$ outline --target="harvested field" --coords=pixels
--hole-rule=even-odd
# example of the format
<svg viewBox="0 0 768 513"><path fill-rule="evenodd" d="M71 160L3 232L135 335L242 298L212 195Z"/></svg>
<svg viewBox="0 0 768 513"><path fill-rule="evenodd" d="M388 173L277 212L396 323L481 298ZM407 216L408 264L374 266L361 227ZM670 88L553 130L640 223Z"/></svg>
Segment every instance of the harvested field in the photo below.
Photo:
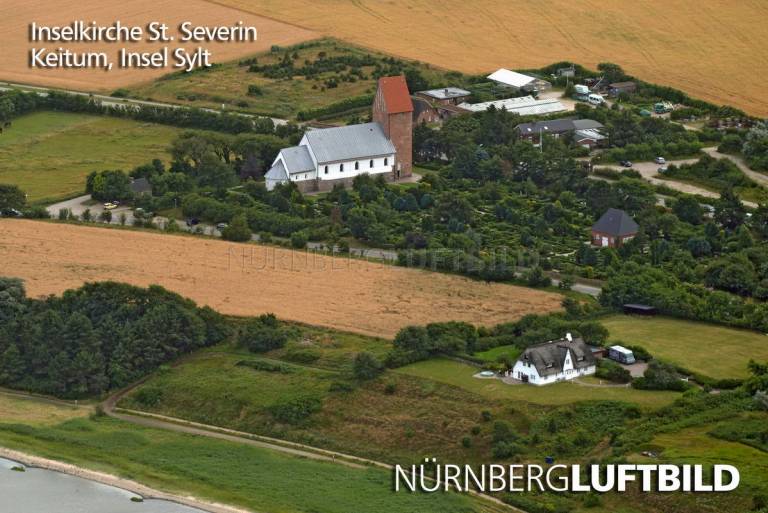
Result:
<svg viewBox="0 0 768 513"><path fill-rule="evenodd" d="M226 314L249 316L269 312L286 319L370 335L391 337L404 325L461 319L475 324L490 325L516 319L528 313L544 313L559 309L562 297L557 294L502 284L489 284L451 275L395 267L363 261L329 257L265 246L233 244L222 241L117 229L7 219L0 221L0 256L5 265L2 274L24 279L30 296L57 294L90 281L116 280L143 286L158 284Z"/></svg>
<svg viewBox="0 0 768 513"><path fill-rule="evenodd" d="M3 50L3 57L0 63L0 80L83 90L110 91L125 85L149 81L176 69L121 69L116 64L109 73L99 69L33 69L28 67L29 52L30 48L67 48L73 51L106 52L115 62L122 43L90 43L56 44L32 43L28 41L28 25L33 21L40 25L49 24L66 25L76 20L95 21L103 25L109 25L119 19L125 25L145 26L154 21L165 23L170 27L168 35L178 37L177 26L184 21L206 26L233 25L239 21L256 27L259 33L257 42L207 43L202 45L211 51L213 62L223 62L268 49L273 45L286 45L312 38L313 32L231 8L211 4L202 0L165 0L161 2L150 0L133 0L126 2L88 0L55 2L55 6L50 0L4 0L0 6L0 46ZM161 43L127 43L129 51L156 51L162 47ZM182 46L192 51L202 44L178 44L171 41L170 46Z"/></svg>
<svg viewBox="0 0 768 513"><path fill-rule="evenodd" d="M487 72L499 67L534 68L566 59L593 67L601 61L615 62L640 78L682 89L697 97L717 103L734 105L756 115L768 116L768 99L763 82L768 73L768 31L764 28L768 15L768 3L758 0L703 0L693 3L689 0L663 0L597 2L589 0L546 0L537 2L403 0L331 0L323 2L303 0L217 0L222 3L306 27L319 32L385 52L471 73Z"/></svg>

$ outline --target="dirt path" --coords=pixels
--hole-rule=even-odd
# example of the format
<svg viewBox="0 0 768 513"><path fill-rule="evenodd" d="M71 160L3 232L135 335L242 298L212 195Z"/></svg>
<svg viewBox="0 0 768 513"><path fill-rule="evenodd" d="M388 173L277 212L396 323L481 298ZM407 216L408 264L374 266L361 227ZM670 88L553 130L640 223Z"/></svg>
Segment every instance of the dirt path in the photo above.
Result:
<svg viewBox="0 0 768 513"><path fill-rule="evenodd" d="M727 159L731 161L747 176L761 186L768 187L768 176L750 169L744 160L739 156L721 153L717 151L717 148L713 147L708 147L701 150L713 158L720 159Z"/></svg>

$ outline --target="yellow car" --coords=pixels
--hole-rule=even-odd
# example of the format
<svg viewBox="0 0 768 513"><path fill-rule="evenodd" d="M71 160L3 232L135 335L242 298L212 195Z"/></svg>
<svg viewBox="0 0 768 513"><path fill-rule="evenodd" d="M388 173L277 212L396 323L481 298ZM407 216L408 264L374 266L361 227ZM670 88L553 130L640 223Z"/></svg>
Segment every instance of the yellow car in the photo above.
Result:
<svg viewBox="0 0 768 513"><path fill-rule="evenodd" d="M103 205L106 210L112 210L116 208L119 206L113 203L106 203Z"/></svg>

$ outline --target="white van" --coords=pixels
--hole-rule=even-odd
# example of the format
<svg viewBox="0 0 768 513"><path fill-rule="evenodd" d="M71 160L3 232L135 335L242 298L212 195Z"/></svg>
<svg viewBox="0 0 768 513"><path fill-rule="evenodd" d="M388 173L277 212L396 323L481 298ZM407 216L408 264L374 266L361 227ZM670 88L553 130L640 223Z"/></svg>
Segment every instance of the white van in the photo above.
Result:
<svg viewBox="0 0 768 513"><path fill-rule="evenodd" d="M605 103L605 99L599 94L593 93L588 95L588 101L590 104L597 105L595 106Z"/></svg>

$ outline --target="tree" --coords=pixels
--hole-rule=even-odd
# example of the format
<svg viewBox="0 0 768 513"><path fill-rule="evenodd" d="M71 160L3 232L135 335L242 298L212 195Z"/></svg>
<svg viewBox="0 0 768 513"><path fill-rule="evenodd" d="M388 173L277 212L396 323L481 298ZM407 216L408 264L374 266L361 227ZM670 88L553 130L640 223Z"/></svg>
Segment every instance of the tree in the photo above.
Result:
<svg viewBox="0 0 768 513"><path fill-rule="evenodd" d="M714 219L724 228L729 231L732 231L739 227L746 220L746 211L742 203L731 188L722 192L720 199L716 203L716 209Z"/></svg>
<svg viewBox="0 0 768 513"><path fill-rule="evenodd" d="M0 211L5 211L11 209L21 210L26 205L26 195L18 186L9 184L0 184Z"/></svg>
<svg viewBox="0 0 768 513"><path fill-rule="evenodd" d="M682 221L695 225L700 224L703 216L703 210L698 201L692 196L685 195L678 199L673 208L674 214Z"/></svg>
<svg viewBox="0 0 768 513"><path fill-rule="evenodd" d="M383 365L372 353L366 352L361 352L356 355L353 368L354 376L360 380L368 380L373 379L381 373L383 369Z"/></svg>
<svg viewBox="0 0 768 513"><path fill-rule="evenodd" d="M90 193L95 200L102 201L127 200L133 196L130 188L131 180L129 176L121 171L117 170L107 170L97 173L92 173L88 178L86 185L86 193Z"/></svg>
<svg viewBox="0 0 768 513"><path fill-rule="evenodd" d="M252 233L245 214L239 214L232 219L229 225L222 230L222 237L226 240L238 242L243 242L251 240Z"/></svg>

